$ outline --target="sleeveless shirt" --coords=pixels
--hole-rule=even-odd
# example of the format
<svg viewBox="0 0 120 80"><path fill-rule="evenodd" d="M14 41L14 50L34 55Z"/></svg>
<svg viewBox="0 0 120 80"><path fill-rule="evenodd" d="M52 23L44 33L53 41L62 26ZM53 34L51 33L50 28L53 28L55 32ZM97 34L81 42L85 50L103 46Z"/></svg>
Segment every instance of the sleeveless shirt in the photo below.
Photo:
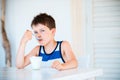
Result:
<svg viewBox="0 0 120 80"><path fill-rule="evenodd" d="M62 41L57 41L57 44L54 50L49 54L46 53L44 47L45 46L40 46L39 55L38 56L42 57L42 59L41 66L46 67L50 67L52 65L53 61L57 60L61 62L62 63L64 63L65 62L62 56L61 49L61 45Z"/></svg>

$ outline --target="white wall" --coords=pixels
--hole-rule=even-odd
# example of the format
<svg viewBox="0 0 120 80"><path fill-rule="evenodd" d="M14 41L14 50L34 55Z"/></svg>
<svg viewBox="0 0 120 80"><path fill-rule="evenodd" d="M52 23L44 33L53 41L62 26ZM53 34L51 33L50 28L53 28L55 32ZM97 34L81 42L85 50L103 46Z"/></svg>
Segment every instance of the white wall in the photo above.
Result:
<svg viewBox="0 0 120 80"><path fill-rule="evenodd" d="M15 60L16 54L19 44L21 38L25 30L29 28L29 29L31 28L30 25L33 18L33 17L41 12L45 12L51 15L55 18L56 22L57 31L56 36L55 35L56 40L67 40L71 42L72 41L71 36L72 38L71 33L72 35L71 30L71 25L70 8L70 0L6 0L6 26L8 37L9 38L12 49L12 65L15 66ZM31 49L38 43L34 40L36 39L34 39L27 44L26 52L30 51L30 49Z"/></svg>

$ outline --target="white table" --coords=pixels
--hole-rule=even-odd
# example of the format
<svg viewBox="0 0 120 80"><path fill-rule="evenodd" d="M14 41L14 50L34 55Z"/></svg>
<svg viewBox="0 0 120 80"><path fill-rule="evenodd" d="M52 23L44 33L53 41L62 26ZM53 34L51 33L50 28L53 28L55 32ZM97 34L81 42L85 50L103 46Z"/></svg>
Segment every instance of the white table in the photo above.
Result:
<svg viewBox="0 0 120 80"><path fill-rule="evenodd" d="M62 71L58 71L54 69L50 68L41 68L40 70L24 69L8 68L0 68L0 80L84 80L88 79L86 80L92 79L98 76L102 75L103 71L102 73L102 69L78 69L80 68L67 70Z"/></svg>

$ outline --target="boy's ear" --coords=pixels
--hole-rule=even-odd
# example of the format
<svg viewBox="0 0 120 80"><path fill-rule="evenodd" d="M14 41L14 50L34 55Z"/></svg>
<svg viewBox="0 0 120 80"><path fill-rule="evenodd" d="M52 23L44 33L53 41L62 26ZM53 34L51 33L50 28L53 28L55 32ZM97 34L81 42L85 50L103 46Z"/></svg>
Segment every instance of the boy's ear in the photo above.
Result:
<svg viewBox="0 0 120 80"><path fill-rule="evenodd" d="M53 32L51 33L55 35L56 31L56 30L54 27L51 31Z"/></svg>

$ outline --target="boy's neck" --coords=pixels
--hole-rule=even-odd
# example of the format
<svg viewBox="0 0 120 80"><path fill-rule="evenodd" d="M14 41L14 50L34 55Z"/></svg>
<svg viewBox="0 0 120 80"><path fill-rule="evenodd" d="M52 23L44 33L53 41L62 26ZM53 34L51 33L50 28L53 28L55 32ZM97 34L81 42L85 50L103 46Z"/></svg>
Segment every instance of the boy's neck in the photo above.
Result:
<svg viewBox="0 0 120 80"><path fill-rule="evenodd" d="M51 53L55 48L57 44L57 41L53 40L48 43L48 44L44 46L44 48L47 53Z"/></svg>

